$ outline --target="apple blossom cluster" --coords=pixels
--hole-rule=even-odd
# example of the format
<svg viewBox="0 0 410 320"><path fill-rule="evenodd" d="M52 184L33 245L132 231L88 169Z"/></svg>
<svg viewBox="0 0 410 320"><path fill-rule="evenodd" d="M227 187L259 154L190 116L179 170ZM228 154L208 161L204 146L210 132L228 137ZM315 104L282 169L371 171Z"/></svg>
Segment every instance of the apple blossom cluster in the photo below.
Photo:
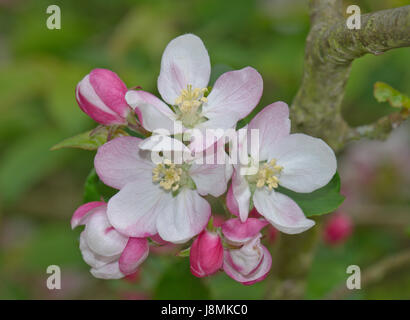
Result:
<svg viewBox="0 0 410 320"><path fill-rule="evenodd" d="M80 237L80 248L85 262L91 266L91 272L96 278L117 279L134 273L148 256L150 244L167 243L181 244L189 254L192 274L198 277L209 276L221 270L236 281L248 285L262 280L267 276L272 264L271 253L262 243L262 229L269 226L288 234L300 233L314 226L315 222L307 218L297 203L279 190L279 186L300 193L309 193L328 184L336 172L336 158L331 148L322 140L302 134L290 134L289 107L283 102L276 102L266 107L245 127L237 138L226 141L225 131L230 130L234 132L238 121L247 116L258 105L263 89L262 76L252 67L223 73L212 86L208 86L211 70L209 55L202 41L196 35L186 34L172 40L163 53L157 85L161 98L142 90L129 90L115 73L104 69L93 69L76 87L76 99L81 109L101 125L112 127L124 126L132 130L143 128L144 138L128 135L113 137L99 147L93 163L101 182L119 191L106 202L90 202L79 207L74 214L71 223L72 227L86 225ZM210 198L221 198L227 209L224 221L217 226L212 221ZM242 161L231 161L234 148ZM250 215L250 211L257 211L258 215Z"/></svg>

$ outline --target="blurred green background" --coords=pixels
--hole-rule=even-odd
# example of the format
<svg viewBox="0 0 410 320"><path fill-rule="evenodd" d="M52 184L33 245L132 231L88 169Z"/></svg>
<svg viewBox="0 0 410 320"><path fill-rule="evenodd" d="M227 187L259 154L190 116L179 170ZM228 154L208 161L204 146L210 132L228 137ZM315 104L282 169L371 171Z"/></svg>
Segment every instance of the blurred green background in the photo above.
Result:
<svg viewBox="0 0 410 320"><path fill-rule="evenodd" d="M82 202L84 181L92 166L93 153L80 150L49 151L50 147L64 138L94 128L95 124L77 106L74 93L75 85L93 68L100 67L114 70L129 87L140 86L155 93L162 52L169 40L183 33L192 32L201 37L208 49L214 70L237 69L249 65L255 67L263 76L265 89L258 109L277 100L291 102L301 80L305 39L309 28L307 0L266 0L142 1L120 0L112 1L0 0L0 299L60 299L67 298L92 299L96 298L111 299L190 298L259 299L266 297L270 279L250 287L239 285L222 273L208 279L199 280L190 275L188 258L176 258L173 249L161 254L151 253L136 279L108 281L94 279L82 259L78 246L79 230L71 231L69 221L72 213ZM355 226L353 234L346 242L335 247L320 243L308 280L306 299L327 298L331 292L345 283L347 265L354 264L361 266L363 270L398 252L410 247L410 161L409 130L405 126L396 136L392 148L381 142L365 153L366 159L359 158L367 147L366 142L347 149L339 158L342 188L348 197L341 210L352 218ZM371 93L375 81L383 81L410 95L410 48L392 50L379 57L367 56L354 62L344 102L344 115L351 125L368 123L393 110L386 104L378 104ZM410 299L410 268L403 268L398 271L384 276L375 283L340 298ZM359 4L363 13L410 4L409 0L355 0L345 4ZM46 267L57 264L62 270L62 290L49 291L46 287ZM46 8L53 4L61 6L62 30L48 30L46 26ZM362 163L372 165L371 177L360 177Z"/></svg>

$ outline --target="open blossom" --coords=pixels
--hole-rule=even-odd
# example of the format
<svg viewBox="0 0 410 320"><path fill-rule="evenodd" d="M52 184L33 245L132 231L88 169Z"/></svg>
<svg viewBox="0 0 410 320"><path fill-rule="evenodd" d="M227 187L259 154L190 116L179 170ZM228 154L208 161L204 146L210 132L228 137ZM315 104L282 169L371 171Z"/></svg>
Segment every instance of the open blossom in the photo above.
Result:
<svg viewBox="0 0 410 320"><path fill-rule="evenodd" d="M198 236L193 243L190 250L190 269L193 275L200 277L208 276L213 274L222 268L223 260L223 247L221 238L218 234L207 230L203 230Z"/></svg>
<svg viewBox="0 0 410 320"><path fill-rule="evenodd" d="M257 162L253 155L248 154L248 165L236 165L232 180L232 196L227 197L227 207L233 209L232 213L239 213L240 220L245 221L248 216L251 198L257 211L277 229L285 233L294 234L305 231L314 225L314 221L306 218L300 207L289 197L275 190L279 185L299 193L309 193L326 185L332 178L336 171L337 164L335 155L331 148L322 140L303 134L290 134L289 108L284 102L276 102L264 108L248 125L248 136L252 129L258 129L259 135L259 150L257 171L250 174L243 174L243 170L247 170Z"/></svg>
<svg viewBox="0 0 410 320"><path fill-rule="evenodd" d="M236 218L227 221L222 227L222 231L227 240L233 245L242 246L236 249L225 249L223 269L233 279L245 285L250 285L263 280L267 276L272 264L272 259L270 253L267 248L263 246L260 242L261 235L260 230L268 224L266 221L254 218L248 218L245 223Z"/></svg>
<svg viewBox="0 0 410 320"><path fill-rule="evenodd" d="M158 78L158 90L165 103L150 93L141 90L137 91L131 90L126 94L126 99L129 105L138 113L144 128L149 131L167 130L170 134L179 133L175 131L175 122L179 122L183 131L188 130L194 138L190 146L191 149L198 152L213 144L213 139L207 139L206 143L199 137L203 137L205 129L227 129L234 128L237 122L249 114L259 101L263 90L263 81L260 75L255 69L248 67L239 70L226 72L218 78L209 94L207 89L211 70L209 55L201 39L192 34L186 34L173 39L167 46L162 57L160 74ZM220 138L223 133L219 136L215 133L215 137Z"/></svg>
<svg viewBox="0 0 410 320"><path fill-rule="evenodd" d="M175 243L185 242L201 232L205 227L209 219L211 212L210 204L202 197L208 194L217 197L224 193L232 173L231 165L200 164L189 162L178 164L173 163L170 159L164 157L160 163L154 163L151 158L151 152L141 149L145 140L128 136L115 138L99 148L94 163L96 171L101 180L107 185L120 190L120 191L108 201L107 213L110 223L122 234L132 237L148 237L158 233L163 240ZM224 150L219 150L225 155Z"/></svg>
<svg viewBox="0 0 410 320"><path fill-rule="evenodd" d="M90 202L79 207L75 212L71 220L71 226L74 228L80 225L85 225L85 229L80 236L80 248L84 261L92 267L90 271L95 277L105 279L118 279L131 274L135 273L140 264L145 260L149 252L148 240L144 238L133 238L125 236L114 229L107 219L107 206L105 202Z"/></svg>
<svg viewBox="0 0 410 320"><path fill-rule="evenodd" d="M106 69L93 69L90 73L85 76L78 84L76 88L76 99L78 104L83 111L98 123L105 125L120 125L128 123L126 119L131 109L128 105L125 99L125 95L128 89L116 73Z"/></svg>

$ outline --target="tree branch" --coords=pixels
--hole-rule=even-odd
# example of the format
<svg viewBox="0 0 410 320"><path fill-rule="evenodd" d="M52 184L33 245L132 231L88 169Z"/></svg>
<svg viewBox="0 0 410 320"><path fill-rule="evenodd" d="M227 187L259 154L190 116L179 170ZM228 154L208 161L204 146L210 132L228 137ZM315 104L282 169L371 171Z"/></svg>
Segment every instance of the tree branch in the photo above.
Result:
<svg viewBox="0 0 410 320"><path fill-rule="evenodd" d="M296 132L303 132L313 136L322 138L336 151L342 150L347 141L365 136L372 138L377 138L390 132L400 121L393 116L380 119L376 124L359 128L350 128L341 115L341 106L351 66L353 60L362 56L368 52L376 55L388 50L406 46L410 46L410 6L404 7L367 14L361 16L362 26L361 30L349 30L346 26L346 20L343 15L342 0L310 0L309 4L311 23L311 28L306 41L304 73L301 84L292 104L291 111L292 129ZM294 299L303 297L306 278L309 271L319 235L319 230L309 230L302 235L285 237L279 244L276 273L273 285L269 289L271 298L289 298Z"/></svg>
<svg viewBox="0 0 410 320"><path fill-rule="evenodd" d="M362 136L361 132L365 132L367 137L376 138L382 136L377 133L382 126L385 133L394 128L395 122L388 128L389 119L385 118L377 124L357 129L349 127L341 115L341 107L346 85L349 75L352 61L368 53L378 55L388 50L401 47L410 46L410 6L403 7L367 14L361 16L362 25L360 30L349 30L346 26L346 19L342 16L342 0L310 0L311 18L311 29L307 39L305 54L305 69L301 85L292 105L292 120L295 125L294 130L300 132L304 132L321 138L328 142L336 151L342 149L349 140Z"/></svg>

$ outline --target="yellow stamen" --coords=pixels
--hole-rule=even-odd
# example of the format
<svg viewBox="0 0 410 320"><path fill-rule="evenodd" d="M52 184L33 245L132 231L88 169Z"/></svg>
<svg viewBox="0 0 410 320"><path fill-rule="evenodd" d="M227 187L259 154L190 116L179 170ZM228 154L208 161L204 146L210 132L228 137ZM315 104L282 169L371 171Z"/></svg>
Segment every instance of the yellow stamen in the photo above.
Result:
<svg viewBox="0 0 410 320"><path fill-rule="evenodd" d="M278 187L279 180L278 176L279 176L283 169L283 167L279 165L276 164L276 161L277 160L273 159L267 163L263 164L263 166L261 167L256 175L257 178L256 183L257 188L261 188L266 185L269 189L270 190L271 190Z"/></svg>
<svg viewBox="0 0 410 320"><path fill-rule="evenodd" d="M180 117L183 123L189 126L195 124L200 118L200 108L202 104L207 102L207 98L203 95L208 91L207 88L192 88L192 85L188 85L187 88L182 90L180 96L175 100L175 104L179 109L180 113Z"/></svg>
<svg viewBox="0 0 410 320"><path fill-rule="evenodd" d="M153 182L159 183L162 188L168 191L170 190L174 191L178 190L180 186L179 181L180 183L182 173L182 169L171 162L171 161L167 159L162 162L156 166L152 171L153 176L152 177Z"/></svg>

